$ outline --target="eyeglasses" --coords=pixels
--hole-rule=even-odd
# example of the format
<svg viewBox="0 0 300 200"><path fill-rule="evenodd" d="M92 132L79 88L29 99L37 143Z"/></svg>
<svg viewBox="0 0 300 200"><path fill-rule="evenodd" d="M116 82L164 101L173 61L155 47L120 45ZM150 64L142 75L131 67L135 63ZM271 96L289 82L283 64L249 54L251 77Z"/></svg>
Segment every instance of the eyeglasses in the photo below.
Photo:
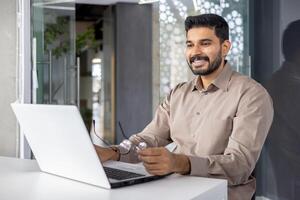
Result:
<svg viewBox="0 0 300 200"><path fill-rule="evenodd" d="M132 150L136 153L140 150L147 148L147 144L145 140L142 138L136 135L133 135L131 136L134 141L141 141L136 144L134 143L126 136L124 131L120 122L118 122L119 128L120 126L121 133L124 139L120 144L118 148L120 155L127 155ZM115 146L109 143L109 142L102 138L96 133L95 126L95 120L93 120L93 125L94 133L96 136L98 138L106 145L113 150L116 151L116 149L112 147Z"/></svg>

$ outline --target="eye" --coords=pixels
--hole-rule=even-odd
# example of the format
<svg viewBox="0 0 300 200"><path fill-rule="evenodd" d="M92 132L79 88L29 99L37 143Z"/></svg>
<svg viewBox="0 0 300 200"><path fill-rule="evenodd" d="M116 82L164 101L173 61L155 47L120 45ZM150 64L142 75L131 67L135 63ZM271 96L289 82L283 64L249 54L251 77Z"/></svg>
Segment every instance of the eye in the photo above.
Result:
<svg viewBox="0 0 300 200"><path fill-rule="evenodd" d="M194 46L190 43L187 43L186 46L188 48L190 48Z"/></svg>
<svg viewBox="0 0 300 200"><path fill-rule="evenodd" d="M208 41L205 41L201 43L203 47L204 46L208 46L212 43Z"/></svg>

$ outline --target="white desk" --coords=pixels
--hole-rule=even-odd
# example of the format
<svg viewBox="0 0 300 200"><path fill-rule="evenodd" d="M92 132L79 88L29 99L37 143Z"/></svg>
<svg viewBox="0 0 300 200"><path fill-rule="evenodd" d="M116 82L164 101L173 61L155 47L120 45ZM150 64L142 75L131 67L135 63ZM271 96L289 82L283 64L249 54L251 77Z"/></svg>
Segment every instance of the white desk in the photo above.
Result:
<svg viewBox="0 0 300 200"><path fill-rule="evenodd" d="M160 180L150 182L121 188L109 190L86 184L70 180L41 172L35 160L25 160L13 158L0 157L0 199L3 200L103 200L107 199L114 200L118 199L119 200L158 200L162 199L181 200L189 199L206 200L227 200L227 180L210 179L198 177L174 175L169 176Z"/></svg>

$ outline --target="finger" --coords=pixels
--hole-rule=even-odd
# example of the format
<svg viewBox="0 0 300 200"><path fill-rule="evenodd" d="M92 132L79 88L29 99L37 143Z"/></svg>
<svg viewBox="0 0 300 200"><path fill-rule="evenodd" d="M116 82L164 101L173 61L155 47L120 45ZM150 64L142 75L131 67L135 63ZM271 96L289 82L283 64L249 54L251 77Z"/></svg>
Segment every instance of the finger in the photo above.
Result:
<svg viewBox="0 0 300 200"><path fill-rule="evenodd" d="M148 173L149 173L153 175L157 175L160 176L168 174L168 172L161 170L150 170L148 171L147 169Z"/></svg>
<svg viewBox="0 0 300 200"><path fill-rule="evenodd" d="M153 171L157 171L162 170L162 166L159 164L153 164L143 163L143 164L146 169L146 170Z"/></svg>
<svg viewBox="0 0 300 200"><path fill-rule="evenodd" d="M161 156L141 156L140 154L139 158L141 161L149 164L160 163L162 162L162 160Z"/></svg>
<svg viewBox="0 0 300 200"><path fill-rule="evenodd" d="M139 155L146 156L160 156L164 150L164 148L147 148L143 150L141 150L137 153L139 153Z"/></svg>

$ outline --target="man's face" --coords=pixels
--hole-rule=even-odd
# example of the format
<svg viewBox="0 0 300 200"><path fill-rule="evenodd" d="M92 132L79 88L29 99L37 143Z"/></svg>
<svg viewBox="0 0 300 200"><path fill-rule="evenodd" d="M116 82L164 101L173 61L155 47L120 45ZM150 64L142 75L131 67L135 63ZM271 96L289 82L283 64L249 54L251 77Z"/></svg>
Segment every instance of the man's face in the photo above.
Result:
<svg viewBox="0 0 300 200"><path fill-rule="evenodd" d="M229 49L230 45L229 41L226 41L221 44L219 38L215 34L215 30L205 27L196 27L191 29L187 32L186 51L186 56L187 62L190 68L195 75L199 75L204 76L211 74L219 68L223 62L223 60Z"/></svg>

